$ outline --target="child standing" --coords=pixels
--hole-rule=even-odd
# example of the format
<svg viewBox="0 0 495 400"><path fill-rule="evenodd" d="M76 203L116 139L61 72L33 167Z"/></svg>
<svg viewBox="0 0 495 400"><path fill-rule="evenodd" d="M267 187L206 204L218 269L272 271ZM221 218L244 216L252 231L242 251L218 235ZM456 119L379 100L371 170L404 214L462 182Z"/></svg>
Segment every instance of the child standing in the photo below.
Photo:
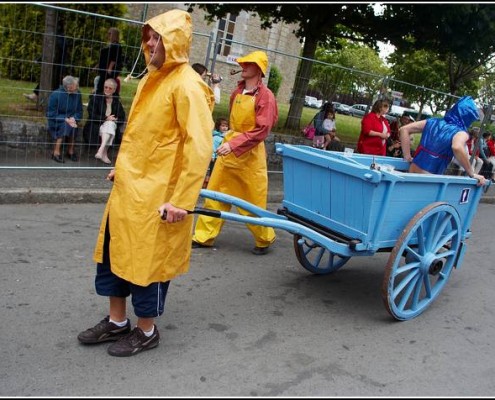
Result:
<svg viewBox="0 0 495 400"><path fill-rule="evenodd" d="M218 148L221 144L223 140L225 134L229 129L228 119L221 117L216 119L214 130L212 131L213 139L213 147L212 156L203 184L203 188L206 188L214 166L217 156L216 152Z"/></svg>

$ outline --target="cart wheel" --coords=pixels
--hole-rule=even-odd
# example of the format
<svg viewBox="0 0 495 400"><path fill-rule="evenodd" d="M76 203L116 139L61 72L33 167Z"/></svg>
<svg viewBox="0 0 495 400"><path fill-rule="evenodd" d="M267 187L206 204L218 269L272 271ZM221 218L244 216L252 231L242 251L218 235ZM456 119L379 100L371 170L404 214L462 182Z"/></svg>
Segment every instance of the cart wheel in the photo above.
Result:
<svg viewBox="0 0 495 400"><path fill-rule="evenodd" d="M416 214L403 231L389 257L382 286L382 297L388 312L398 320L409 320L421 314L437 297L445 285L453 268L461 242L461 234L460 219L454 207L442 202L437 202L426 207Z"/></svg>
<svg viewBox="0 0 495 400"><path fill-rule="evenodd" d="M351 257L344 257L331 252L329 250L298 234L294 234L294 246L296 255L298 260L303 267L309 271L316 274L327 274L336 271L344 265Z"/></svg>

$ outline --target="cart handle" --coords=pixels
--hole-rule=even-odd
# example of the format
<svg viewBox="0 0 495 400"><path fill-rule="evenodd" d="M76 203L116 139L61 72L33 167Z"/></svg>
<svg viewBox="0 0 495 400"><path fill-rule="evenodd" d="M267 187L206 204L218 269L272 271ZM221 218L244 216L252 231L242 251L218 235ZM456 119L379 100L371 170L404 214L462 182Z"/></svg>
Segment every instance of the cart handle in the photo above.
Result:
<svg viewBox="0 0 495 400"><path fill-rule="evenodd" d="M221 211L203 208L197 207L195 207L194 210L184 210L189 214L199 214L216 218L221 218L222 216ZM167 212L165 209L161 218L164 220L167 218Z"/></svg>

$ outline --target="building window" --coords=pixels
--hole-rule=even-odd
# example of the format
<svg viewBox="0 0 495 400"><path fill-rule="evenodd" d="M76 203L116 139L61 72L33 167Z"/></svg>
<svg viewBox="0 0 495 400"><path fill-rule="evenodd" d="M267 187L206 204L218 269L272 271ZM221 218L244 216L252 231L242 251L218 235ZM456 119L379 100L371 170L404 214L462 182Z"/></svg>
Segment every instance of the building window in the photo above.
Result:
<svg viewBox="0 0 495 400"><path fill-rule="evenodd" d="M216 51L217 54L227 57L230 53L232 44L232 40L234 35L235 24L237 16L229 13L225 18L223 18L219 21L217 30L218 44Z"/></svg>

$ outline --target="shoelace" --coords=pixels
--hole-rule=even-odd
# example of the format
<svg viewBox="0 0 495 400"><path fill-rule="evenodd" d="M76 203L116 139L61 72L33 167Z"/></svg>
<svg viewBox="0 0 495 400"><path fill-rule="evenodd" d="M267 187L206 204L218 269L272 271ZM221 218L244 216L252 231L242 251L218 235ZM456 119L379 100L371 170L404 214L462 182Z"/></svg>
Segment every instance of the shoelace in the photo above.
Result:
<svg viewBox="0 0 495 400"><path fill-rule="evenodd" d="M98 332L104 330L105 327L108 322L109 324L109 321L105 319L104 319L97 324L97 325L92 328L88 329L93 332Z"/></svg>

